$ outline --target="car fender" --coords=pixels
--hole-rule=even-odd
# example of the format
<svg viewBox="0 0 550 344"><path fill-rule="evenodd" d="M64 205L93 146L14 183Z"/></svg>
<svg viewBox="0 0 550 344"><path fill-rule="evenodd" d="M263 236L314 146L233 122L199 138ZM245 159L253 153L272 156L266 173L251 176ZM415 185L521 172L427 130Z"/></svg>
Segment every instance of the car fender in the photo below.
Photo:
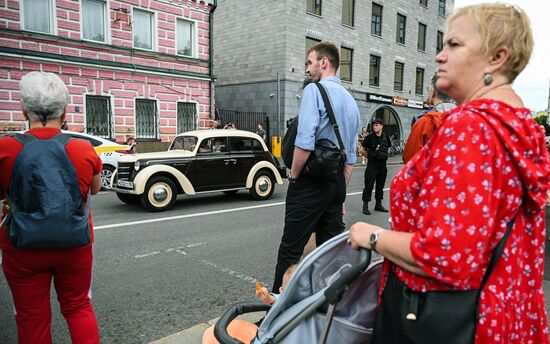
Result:
<svg viewBox="0 0 550 344"><path fill-rule="evenodd" d="M160 165L155 165L149 166L139 172L134 179L134 190L135 194L141 194L144 192L145 186L150 177L155 174L161 172L165 172L171 174L177 181L185 193L189 195L195 195L195 191L194 188L186 176L178 170L173 167L159 164Z"/></svg>
<svg viewBox="0 0 550 344"><path fill-rule="evenodd" d="M283 184L283 181L281 176L279 172L273 164L268 162L269 161L260 161L252 167L248 175L246 182L246 188L251 188L253 184L254 177L259 170L263 168L267 168L268 169L272 172L275 177L277 184Z"/></svg>

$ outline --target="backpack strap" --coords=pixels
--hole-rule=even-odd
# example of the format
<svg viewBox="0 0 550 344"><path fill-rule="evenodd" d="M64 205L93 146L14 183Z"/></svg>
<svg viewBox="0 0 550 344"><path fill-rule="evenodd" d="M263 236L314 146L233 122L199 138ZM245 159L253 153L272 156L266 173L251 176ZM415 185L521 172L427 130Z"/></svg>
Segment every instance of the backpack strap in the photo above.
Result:
<svg viewBox="0 0 550 344"><path fill-rule="evenodd" d="M59 133L50 138L50 139L59 143L63 145L65 145L74 138L68 135L63 133Z"/></svg>
<svg viewBox="0 0 550 344"><path fill-rule="evenodd" d="M11 136L12 137L24 146L25 145L37 139L35 136L27 133L15 133L9 136Z"/></svg>

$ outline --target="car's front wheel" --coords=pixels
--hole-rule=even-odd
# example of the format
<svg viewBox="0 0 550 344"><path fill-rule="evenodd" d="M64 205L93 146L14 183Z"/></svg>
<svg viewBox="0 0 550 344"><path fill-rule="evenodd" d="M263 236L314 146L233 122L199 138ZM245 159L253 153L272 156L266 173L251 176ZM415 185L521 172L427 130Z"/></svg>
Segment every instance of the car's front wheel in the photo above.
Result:
<svg viewBox="0 0 550 344"><path fill-rule="evenodd" d="M167 210L173 206L176 200L177 194L177 189L175 183L170 178L163 176L158 176L156 177L152 177L146 184L144 192L141 196L141 203L148 211L158 212Z"/></svg>
<svg viewBox="0 0 550 344"><path fill-rule="evenodd" d="M102 184L102 189L104 189L110 186L110 182L113 175L113 173L115 169L113 166L104 164L100 175Z"/></svg>
<svg viewBox="0 0 550 344"><path fill-rule="evenodd" d="M140 202L140 197L139 195L129 194L117 192L116 194L118 198L118 199L127 204L139 204Z"/></svg>
<svg viewBox="0 0 550 344"><path fill-rule="evenodd" d="M272 173L264 170L259 170L261 171L257 172L254 178L252 187L250 188L250 192L252 196L255 200L265 200L270 198L274 191L274 178Z"/></svg>

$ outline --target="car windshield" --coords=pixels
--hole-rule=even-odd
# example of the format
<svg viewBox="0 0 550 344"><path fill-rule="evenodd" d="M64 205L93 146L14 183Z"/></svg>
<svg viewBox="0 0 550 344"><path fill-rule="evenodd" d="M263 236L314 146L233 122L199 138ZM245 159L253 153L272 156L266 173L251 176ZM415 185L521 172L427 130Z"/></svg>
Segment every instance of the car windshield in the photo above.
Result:
<svg viewBox="0 0 550 344"><path fill-rule="evenodd" d="M193 136L179 136L174 139L174 140L171 145L169 150L183 150L193 152L197 143L197 137Z"/></svg>

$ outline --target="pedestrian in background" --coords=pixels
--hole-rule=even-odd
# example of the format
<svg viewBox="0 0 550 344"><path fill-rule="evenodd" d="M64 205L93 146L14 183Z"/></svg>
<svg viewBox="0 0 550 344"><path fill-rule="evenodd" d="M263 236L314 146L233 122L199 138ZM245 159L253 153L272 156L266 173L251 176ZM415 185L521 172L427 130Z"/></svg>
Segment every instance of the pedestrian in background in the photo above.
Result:
<svg viewBox="0 0 550 344"><path fill-rule="evenodd" d="M136 148L137 144L137 140L132 136L129 136L125 144L129 146L129 150L131 154L135 154L137 153Z"/></svg>
<svg viewBox="0 0 550 344"><path fill-rule="evenodd" d="M0 247L2 251L2 267L13 298L19 343L24 344L35 344L52 343L50 328L51 322L50 290L53 279L61 312L67 322L72 343L99 343L98 326L90 300L92 271L92 246L93 238L91 213L87 216L81 214L91 239L87 245L74 248L59 248L25 249L16 248L11 240L13 231L8 235L8 223L12 229L12 211L17 211L18 214L32 210L39 206L46 196L37 194L29 204L10 203L9 219L0 227ZM69 97L67 88L61 79L52 73L31 72L22 78L20 85L20 94L24 117L30 122L29 129L25 135L32 135L34 140L52 140L61 133L60 128L65 119ZM65 143L66 156L56 156L60 160L69 158L77 176L63 177L65 183L54 187L68 187L70 180L76 190L71 190L82 197L82 202L88 204L90 194L96 194L101 186L100 173L102 169L101 161L89 142L75 139ZM12 174L12 168L15 172L16 160L23 150L23 145L14 137L7 136L0 139L0 198L20 199L21 195L10 195L13 180L23 176ZM57 217L43 219L49 221L70 221L74 218L65 219ZM17 171L31 171L32 167L28 166L27 170L17 167ZM55 228L42 228L55 232L59 230ZM50 195L48 203L54 199L56 195ZM53 185L46 184L41 187L45 189ZM59 162L51 160L51 165L55 165ZM57 209L48 209L50 213L55 212ZM57 194L66 191L57 189Z"/></svg>
<svg viewBox="0 0 550 344"><path fill-rule="evenodd" d="M356 101L343 86L336 74L340 64L339 50L333 43L321 42L308 48L307 72L312 82L304 88L300 106L298 126L286 199L285 224L278 254L277 263L272 291L276 293L281 285L283 275L288 267L299 260L311 235L315 230L317 246L343 231L342 209L346 191L346 184L350 177L353 165L356 160L356 142L360 116ZM336 182L321 181L301 175L303 169L318 140L328 140L337 148L338 142L335 132L330 122L322 96L315 82L320 82L328 94L345 148L347 158L345 172L341 179Z"/></svg>
<svg viewBox="0 0 550 344"><path fill-rule="evenodd" d="M382 292L372 343L515 343L549 343L548 325L543 292L543 279L545 255L545 217L546 193L550 186L550 157L541 131L511 84L529 62L533 46L533 38L528 18L519 7L503 4L481 4L456 9L447 21L444 47L436 57L438 72L437 88L447 93L459 106L446 115L439 129L422 150L397 173L390 187L392 231L358 221L350 230L350 242L353 248L363 247L375 250L385 257L381 284ZM433 319L423 311L435 292L451 291L445 298L456 305ZM465 314L467 321L455 322L454 314ZM485 275L492 259L497 259L491 274ZM422 333L427 339L423 341L412 339ZM402 314L399 307L408 308L410 312ZM387 316L395 310L403 316ZM495 248L503 245L502 253L498 255Z"/></svg>
<svg viewBox="0 0 550 344"><path fill-rule="evenodd" d="M438 78L436 73L431 79L431 84L428 97L428 102L435 105L432 110L422 115L413 126L410 134L407 140L402 156L403 162L405 163L411 159L427 142L433 135L441 123L445 112L451 110L456 106L445 92L443 92L437 88L436 83Z"/></svg>
<svg viewBox="0 0 550 344"><path fill-rule="evenodd" d="M360 153L362 144L363 141L368 134L367 129L366 127L362 127L360 132L358 136L357 145L357 149L362 159L362 164L366 164L366 158Z"/></svg>
<svg viewBox="0 0 550 344"><path fill-rule="evenodd" d="M364 188L362 196L363 205L362 212L366 215L371 215L367 205L371 201L373 189L376 183L375 196L376 203L374 209L375 211L388 212L388 210L382 205L384 184L387 176L387 161L391 144L389 137L383 131L383 121L379 118L375 118L372 122L372 132L366 136L362 143L360 154L367 159L367 166L364 175Z"/></svg>
<svg viewBox="0 0 550 344"><path fill-rule="evenodd" d="M266 131L263 129L262 124L258 123L257 126L256 134L260 136L265 143L267 138L266 134Z"/></svg>

